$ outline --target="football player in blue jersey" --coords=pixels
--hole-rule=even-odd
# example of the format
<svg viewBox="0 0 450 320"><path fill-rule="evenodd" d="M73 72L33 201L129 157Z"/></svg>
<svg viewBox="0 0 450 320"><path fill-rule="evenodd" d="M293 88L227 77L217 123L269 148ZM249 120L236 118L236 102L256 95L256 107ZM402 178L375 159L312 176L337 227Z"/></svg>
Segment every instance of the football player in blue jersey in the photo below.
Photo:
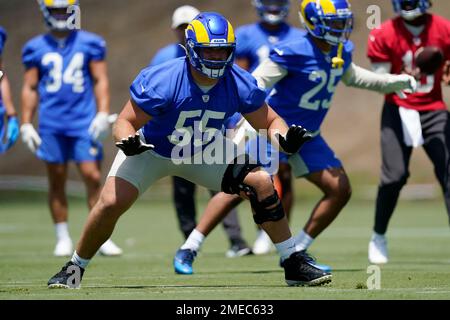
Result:
<svg viewBox="0 0 450 320"><path fill-rule="evenodd" d="M291 155L273 150L269 157L279 157L279 162L288 162L292 168L294 176L298 178L303 177L315 185L323 192L323 196L317 204L305 226L295 238L297 250L306 251L311 245L316 237L329 226L349 200L351 195L350 183L342 164L321 134L320 127L329 109L337 84L342 80L345 85L385 93L405 91L412 92L416 90L417 84L414 78L408 75L377 74L359 67L352 62L353 44L348 40L352 30L353 16L349 2L345 0L303 0L300 4L300 17L308 33L293 40L277 44L271 52L269 58L262 62L253 73L261 88L273 88L266 102L290 125L299 124L313 133L313 138L305 144L299 152ZM209 234L226 211L241 201L237 196L220 193L210 201L202 218L194 232L200 233L203 237ZM330 267L317 264L311 260L316 267L329 271ZM200 248L201 243L195 246Z"/></svg>
<svg viewBox="0 0 450 320"><path fill-rule="evenodd" d="M0 155L12 147L17 140L19 135L19 124L13 103L11 93L9 81L6 75L1 70L0 73L0 142ZM2 55L6 40L7 40L7 32L0 26L0 69L3 70L3 62Z"/></svg>
<svg viewBox="0 0 450 320"><path fill-rule="evenodd" d="M169 60L185 56L186 52L184 47L185 45L185 30L190 22L201 12L198 9L192 6L188 5L183 6L179 7L173 12L172 18L172 22L171 27L176 37L177 41L176 43L172 43L160 49L155 55L151 61L149 65L154 66L165 62Z"/></svg>
<svg viewBox="0 0 450 320"><path fill-rule="evenodd" d="M172 178L173 186L173 199L180 229L186 240L196 225L196 209L194 196L196 191L196 185L185 179L175 176ZM185 45L185 30L190 22L200 13L196 8L188 5L184 5L175 10L172 17L172 28L179 42L169 45L159 50L151 61L150 66L155 66L172 59L186 56ZM233 209L223 220L223 226L230 243L230 248L226 253L226 257L239 257L251 254L251 250L242 236L241 229L236 209ZM226 127L231 130L234 125L233 121L236 117L227 120ZM216 195L215 191L210 190L211 196Z"/></svg>
<svg viewBox="0 0 450 320"><path fill-rule="evenodd" d="M22 124L20 129L23 143L46 164L49 183L49 205L56 232L57 242L54 252L54 256L70 256L73 251L72 243L68 229L68 209L65 188L69 161L75 162L87 188L88 206L92 207L98 199L100 188L100 162L103 156L100 141L107 137L110 128L109 117L109 85L105 60L106 50L105 42L100 36L78 29L77 22L79 11L78 0L37 0L50 33L37 36L24 45L22 57L26 69L22 91ZM99 253L110 256L119 255L123 252L110 239L104 243ZM37 107L39 111L39 130L35 130L32 123Z"/></svg>
<svg viewBox="0 0 450 320"><path fill-rule="evenodd" d="M331 276L307 263L308 257L303 253L297 252L281 203L274 189L270 176L244 153L234 152L236 146L222 134L224 120L237 112L241 113L255 129L264 129L268 137L288 153L295 153L310 136L306 130L298 126L287 127L285 123L265 102L266 92L258 87L255 79L248 73L234 64L235 38L232 26L224 17L217 13L205 12L196 17L186 29L187 47L187 58L181 58L142 70L130 87L131 98L120 114L114 129L116 144L121 150L116 157L99 199L89 216L76 251L71 260L47 282L50 288L67 288L79 286L84 270L103 241L109 238L119 218L151 184L165 176L177 175L210 189L248 197L255 212L254 220L270 235L284 263L286 282L290 285L318 285L331 281ZM182 248L178 257L189 260L194 258L196 251ZM196 236L189 237L192 244L202 239L201 235ZM210 157L214 153L214 162Z"/></svg>
<svg viewBox="0 0 450 320"><path fill-rule="evenodd" d="M252 3L258 13L260 20L256 23L244 25L236 29L237 46L236 49L236 63L243 68L251 72L253 72L260 63L268 57L271 49L274 45L282 41L298 38L304 31L300 29L290 26L286 21L289 14L290 4L290 0L252 0Z"/></svg>
<svg viewBox="0 0 450 320"><path fill-rule="evenodd" d="M287 23L290 7L290 0L253 0L252 3L255 8L260 19L257 23L250 24L239 27L236 31L237 42L236 55L236 63L243 68L251 72L253 72L262 61L269 57L269 53L273 46L280 42L296 39L306 32L305 31L294 27ZM279 183L280 187L278 191L288 218L289 219L294 198L293 194L291 172L289 164L281 162L278 174L274 176L275 181ZM271 250L272 246L270 239L264 231L260 230L253 246L253 254L266 254ZM242 121L236 130L247 130Z"/></svg>

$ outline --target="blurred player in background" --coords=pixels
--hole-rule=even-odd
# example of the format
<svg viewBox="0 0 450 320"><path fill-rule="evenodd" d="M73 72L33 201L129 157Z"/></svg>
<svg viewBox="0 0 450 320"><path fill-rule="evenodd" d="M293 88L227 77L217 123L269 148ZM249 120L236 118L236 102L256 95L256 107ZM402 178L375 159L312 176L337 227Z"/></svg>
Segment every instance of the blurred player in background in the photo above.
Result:
<svg viewBox="0 0 450 320"><path fill-rule="evenodd" d="M98 199L101 179L100 164L103 154L101 140L109 136L110 127L109 118L109 85L105 58L106 52L105 41L97 35L78 29L77 22L79 11L78 0L38 0L40 7L50 33L37 36L28 42L23 49L23 62L26 68L22 93L22 125L20 129L23 141L30 150L46 163L49 183L49 205L55 227L57 242L54 252L54 256L69 256L74 252L68 228L68 207L65 189L69 161L75 162L87 188L88 207L92 207ZM100 249L100 253L109 256L121 255L122 251L109 239ZM39 107L39 131L35 130L32 123L37 107Z"/></svg>
<svg viewBox="0 0 450 320"><path fill-rule="evenodd" d="M297 249L305 252L317 237L332 223L350 199L351 193L350 182L341 162L322 136L320 129L330 107L336 87L341 80L348 86L386 93L408 90L415 91L416 81L411 75L380 75L357 66L352 62L353 44L349 39L353 24L353 14L348 0L303 0L300 4L300 17L308 32L295 39L275 45L268 59L264 60L253 73L261 88L274 88L266 102L290 125L299 124L313 133L313 138L304 144L297 154L289 155L272 151L271 157L280 157L280 162L289 162L296 178L305 178L316 186L323 192L323 196L317 204L305 226L295 237ZM237 196L220 193L211 200L197 228L203 229L205 236L211 231L226 208L241 201ZM311 264L328 272L332 270L329 266L316 264L312 259Z"/></svg>
<svg viewBox="0 0 450 320"><path fill-rule="evenodd" d="M269 175L256 164L252 164L248 155L235 151L236 146L222 135L224 120L239 111L257 129L265 129L268 137L278 144L287 152L296 152L310 137L307 131L297 125L289 129L283 120L264 103L266 92L258 87L255 79L248 73L234 64L235 38L232 25L218 13L206 12L197 16L189 25L186 31L188 57L176 59L151 68L143 69L130 88L131 97L120 114L114 130L117 146L121 149L115 159L99 200L90 213L77 249L72 258L48 283L50 288L63 288L78 287L86 267L102 243L110 237L120 216L132 206L139 196L155 182L163 177L176 175L213 190L248 196L255 212L254 220L266 230L274 242L284 263L286 281L288 285L319 285L331 281L331 276L308 264L306 255L296 251L295 246L281 202L276 193ZM184 248L179 254L193 259L196 251ZM210 149L218 151L219 158L209 164ZM198 242L201 233L188 238L192 245ZM73 281L73 271L77 271L78 281Z"/></svg>
<svg viewBox="0 0 450 320"><path fill-rule="evenodd" d="M3 71L3 62L2 55L6 40L7 40L7 32L0 26L0 154L4 153L13 146L13 144L17 141L19 134L19 124L14 106L12 100L10 86L8 78Z"/></svg>
<svg viewBox="0 0 450 320"><path fill-rule="evenodd" d="M259 17L259 21L255 23L242 26L236 29L237 44L236 55L236 63L243 68L252 73L262 61L269 57L270 49L276 44L282 41L286 41L299 38L305 32L289 25L286 21L289 15L290 5L290 0L253 0L252 3L256 10ZM280 163L279 171L275 179L276 184L280 182L280 188L278 188L287 217L289 218L294 199L292 187L292 176L289 164L285 163ZM252 249L254 254L266 254L272 249L272 243L269 237L263 230L260 230Z"/></svg>
<svg viewBox="0 0 450 320"><path fill-rule="evenodd" d="M186 240L196 226L196 214L195 197L196 185L185 179L175 176L173 179L173 196L175 207L180 229L183 234ZM172 28L177 38L178 42L169 45L159 50L151 62L149 66L155 66L172 59L186 56L185 45L185 30L190 22L201 12L197 9L188 5L177 8L174 12L172 18ZM236 208L234 209L223 219L223 226L230 243L230 248L225 255L228 257L237 257L250 254L251 250L242 236ZM224 125L229 129L233 119ZM210 190L211 196L217 193Z"/></svg>
<svg viewBox="0 0 450 320"><path fill-rule="evenodd" d="M409 176L409 163L413 148L423 145L424 149L434 166L436 176L443 190L447 211L450 219L450 209L449 150L450 136L449 115L446 104L443 100L441 83L444 78L445 83L450 84L450 71L449 67L450 53L450 21L437 15L426 13L431 6L431 0L393 0L394 9L398 16L382 24L380 29L374 29L369 36L368 47L368 55L375 71L381 74L390 72L396 74L406 73L414 75L419 81L417 93L410 95L404 100L395 95L387 95L382 114L381 127L381 140L382 160L381 177L376 204L374 232L369 244L368 256L371 263L382 264L388 262L388 249L385 235L389 221L396 206L401 189L406 183ZM444 71L438 60L428 62L438 64L435 72L428 73L418 67L418 53L425 48L439 48L443 57L442 61L448 60Z"/></svg>

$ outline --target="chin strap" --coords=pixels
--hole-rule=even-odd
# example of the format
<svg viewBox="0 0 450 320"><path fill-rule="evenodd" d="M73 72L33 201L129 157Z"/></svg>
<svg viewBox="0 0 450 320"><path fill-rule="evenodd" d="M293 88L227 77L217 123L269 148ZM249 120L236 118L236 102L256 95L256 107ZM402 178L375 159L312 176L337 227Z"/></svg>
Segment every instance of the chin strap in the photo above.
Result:
<svg viewBox="0 0 450 320"><path fill-rule="evenodd" d="M345 62L342 58L344 44L343 43L339 43L338 48L337 56L332 59L332 67L338 69L343 68Z"/></svg>

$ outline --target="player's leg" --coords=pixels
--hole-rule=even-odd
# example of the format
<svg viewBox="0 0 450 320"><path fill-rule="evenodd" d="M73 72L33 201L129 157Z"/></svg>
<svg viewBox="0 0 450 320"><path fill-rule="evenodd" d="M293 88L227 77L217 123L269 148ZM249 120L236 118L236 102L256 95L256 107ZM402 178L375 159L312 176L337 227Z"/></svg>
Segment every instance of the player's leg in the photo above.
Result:
<svg viewBox="0 0 450 320"><path fill-rule="evenodd" d="M179 224L179 227L183 234L186 240L189 235L194 229L196 225L196 210L195 201L194 197L196 188L195 184L189 181L179 177L173 177L173 199Z"/></svg>
<svg viewBox="0 0 450 320"><path fill-rule="evenodd" d="M66 163L59 164L55 163L46 163L47 173L49 186L48 199L49 206L55 228L57 241L54 251L54 256L70 256L73 251L72 241L69 234L68 225L68 206L66 192L66 184L68 167Z"/></svg>
<svg viewBox="0 0 450 320"><path fill-rule="evenodd" d="M227 211L225 211L225 215L222 221L222 225L230 243L230 249L226 252L226 256L230 258L243 256L251 254L251 250L242 235L241 228L236 207L233 203L227 203L227 200L225 198L225 207ZM211 198L213 198L218 193L214 191L210 190ZM219 206L223 206L223 204L218 204Z"/></svg>
<svg viewBox="0 0 450 320"><path fill-rule="evenodd" d="M421 115L421 119L423 130L423 134L425 142L424 148L434 166L434 171L443 191L448 216L450 221L450 132L449 113L445 110L441 111L435 111L423 113Z"/></svg>
<svg viewBox="0 0 450 320"><path fill-rule="evenodd" d="M411 147L406 146L403 139L403 134L401 121L397 105L385 104L382 114L381 125L381 147L382 159L381 178L376 201L374 230L369 245L369 262L378 264L387 263L388 261L387 241L385 235L387 230L388 224L396 206L401 190L406 183L409 176L408 168L412 151Z"/></svg>
<svg viewBox="0 0 450 320"><path fill-rule="evenodd" d="M309 219L304 227L303 231L313 239L317 238L335 219L349 200L351 196L351 188L349 179L344 169L342 168L332 168L312 173L306 176L308 180L319 188L323 192L323 196L319 202L316 205ZM310 244L299 241L298 244L301 248L301 250L306 250Z"/></svg>
<svg viewBox="0 0 450 320"><path fill-rule="evenodd" d="M240 196L227 194L223 192L220 192L211 198L206 207L204 212L197 225L177 252L173 262L175 273L189 275L193 273L193 269L192 264L197 254L200 250L204 240L215 227L227 216L229 212L240 204L243 200Z"/></svg>
<svg viewBox="0 0 450 320"><path fill-rule="evenodd" d="M274 185L282 201L283 207L285 209L286 215L289 221L294 198L293 196L292 181L292 174L290 165L284 157L280 157L280 161L278 173L273 177L274 181ZM253 252L259 255L266 254L270 252L272 248L272 243L270 239L266 233L262 230L258 229L257 237L253 245Z"/></svg>
<svg viewBox="0 0 450 320"><path fill-rule="evenodd" d="M55 134L41 133L42 142L37 152L37 156L46 163L46 167L49 187L48 194L48 202L56 233L57 242L54 251L54 256L70 256L73 250L72 242L70 238L68 227L68 206L66 192L66 185L68 166L67 164L69 160L68 153L68 148L69 142L65 136Z"/></svg>
<svg viewBox="0 0 450 320"><path fill-rule="evenodd" d="M103 154L102 145L93 141L89 135L71 138L72 145L71 154L71 158L77 163L77 167L86 187L87 197L87 204L90 211L92 209L98 200L101 190L101 162L103 158ZM109 239L99 248L99 253L105 256L119 256L124 252L113 241Z"/></svg>
<svg viewBox="0 0 450 320"><path fill-rule="evenodd" d="M282 194L280 194L282 201L288 220L290 220L291 213L294 202L293 186L292 171L289 163L284 162L280 162L279 172L277 176L278 176L281 186Z"/></svg>
<svg viewBox="0 0 450 320"><path fill-rule="evenodd" d="M328 145L321 135L317 135L312 140L305 144L299 152L288 159L295 177L305 177L322 191L323 195L313 210L308 221L302 230L295 237L298 250L307 250L313 243L316 237L328 227L337 216L348 201L351 195L351 189L349 180L343 168L342 164L333 151ZM320 268L327 271L332 271L329 266L315 264Z"/></svg>
<svg viewBox="0 0 450 320"><path fill-rule="evenodd" d="M272 180L269 174L251 163L248 156L242 156L231 164L202 166L197 170L191 166L191 170L182 171L180 175L198 184L213 190L221 189L230 194L238 194L242 197L249 198L254 213L253 217L256 224L260 225L268 234L275 245L285 268L285 280L290 285L316 285L326 283L331 280L331 275L320 270L311 265L306 254L297 252L294 239L291 234L281 201L275 191ZM190 259L178 261L180 249L173 262L189 262L191 267L196 253L191 251ZM196 230L199 234L198 242L203 241L204 236ZM183 250L187 253L191 250Z"/></svg>
<svg viewBox="0 0 450 320"><path fill-rule="evenodd" d="M72 284L71 270L77 267L80 281L85 269L102 244L110 237L120 216L129 209L141 193L145 191L153 182L169 174L168 169L170 161L154 156L150 151L131 157L127 157L120 151L116 157L104 186L97 202L89 214L76 250L73 255L71 261L66 264L59 273L55 274L48 282L49 288L67 288L79 286L79 282Z"/></svg>
<svg viewBox="0 0 450 320"><path fill-rule="evenodd" d="M101 176L100 165L101 165L99 161L87 161L83 162L77 163L77 167L80 174L82 178L86 188L87 198L87 204L89 209L92 209L96 203L99 197L101 189Z"/></svg>

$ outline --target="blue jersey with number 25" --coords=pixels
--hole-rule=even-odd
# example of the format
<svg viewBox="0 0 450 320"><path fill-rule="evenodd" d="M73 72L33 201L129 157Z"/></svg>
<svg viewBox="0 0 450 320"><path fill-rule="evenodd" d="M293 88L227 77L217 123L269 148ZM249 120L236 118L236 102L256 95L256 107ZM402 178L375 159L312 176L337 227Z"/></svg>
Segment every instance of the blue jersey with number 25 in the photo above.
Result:
<svg viewBox="0 0 450 320"><path fill-rule="evenodd" d="M268 104L290 125L294 124L301 125L311 131L318 131L328 111L337 85L352 61L353 44L349 41L344 45L343 56L345 63L343 68L332 68L331 59L337 55L337 47L333 47L332 51L328 54L324 54L314 43L310 35L306 34L296 40L283 42L273 48L270 54L270 59L288 71L288 75L277 83L268 98Z"/></svg>
<svg viewBox="0 0 450 320"><path fill-rule="evenodd" d="M255 79L247 72L236 65L211 89L206 93L201 90L194 81L191 74L189 62L183 57L166 62L153 67L146 68L140 73L131 86L130 90L131 98L143 111L153 117L143 128L143 133L147 142L155 145L155 151L161 156L170 158L175 145L180 146L180 143L191 145L190 149L198 150L192 147L195 143L195 132L212 136L223 130L224 120L237 112L244 114L253 112L263 106L266 95L265 91L258 87ZM203 149L209 141L206 137L199 146Z"/></svg>
<svg viewBox="0 0 450 320"><path fill-rule="evenodd" d="M39 132L64 134L68 136L78 136L85 135L96 113L96 101L93 88L93 81L90 69L90 62L104 60L106 53L106 43L100 36L80 30L71 32L65 40L57 40L49 34L37 36L31 40L24 46L22 56L24 65L28 69L36 67L39 72L39 83L38 87L39 99Z"/></svg>

